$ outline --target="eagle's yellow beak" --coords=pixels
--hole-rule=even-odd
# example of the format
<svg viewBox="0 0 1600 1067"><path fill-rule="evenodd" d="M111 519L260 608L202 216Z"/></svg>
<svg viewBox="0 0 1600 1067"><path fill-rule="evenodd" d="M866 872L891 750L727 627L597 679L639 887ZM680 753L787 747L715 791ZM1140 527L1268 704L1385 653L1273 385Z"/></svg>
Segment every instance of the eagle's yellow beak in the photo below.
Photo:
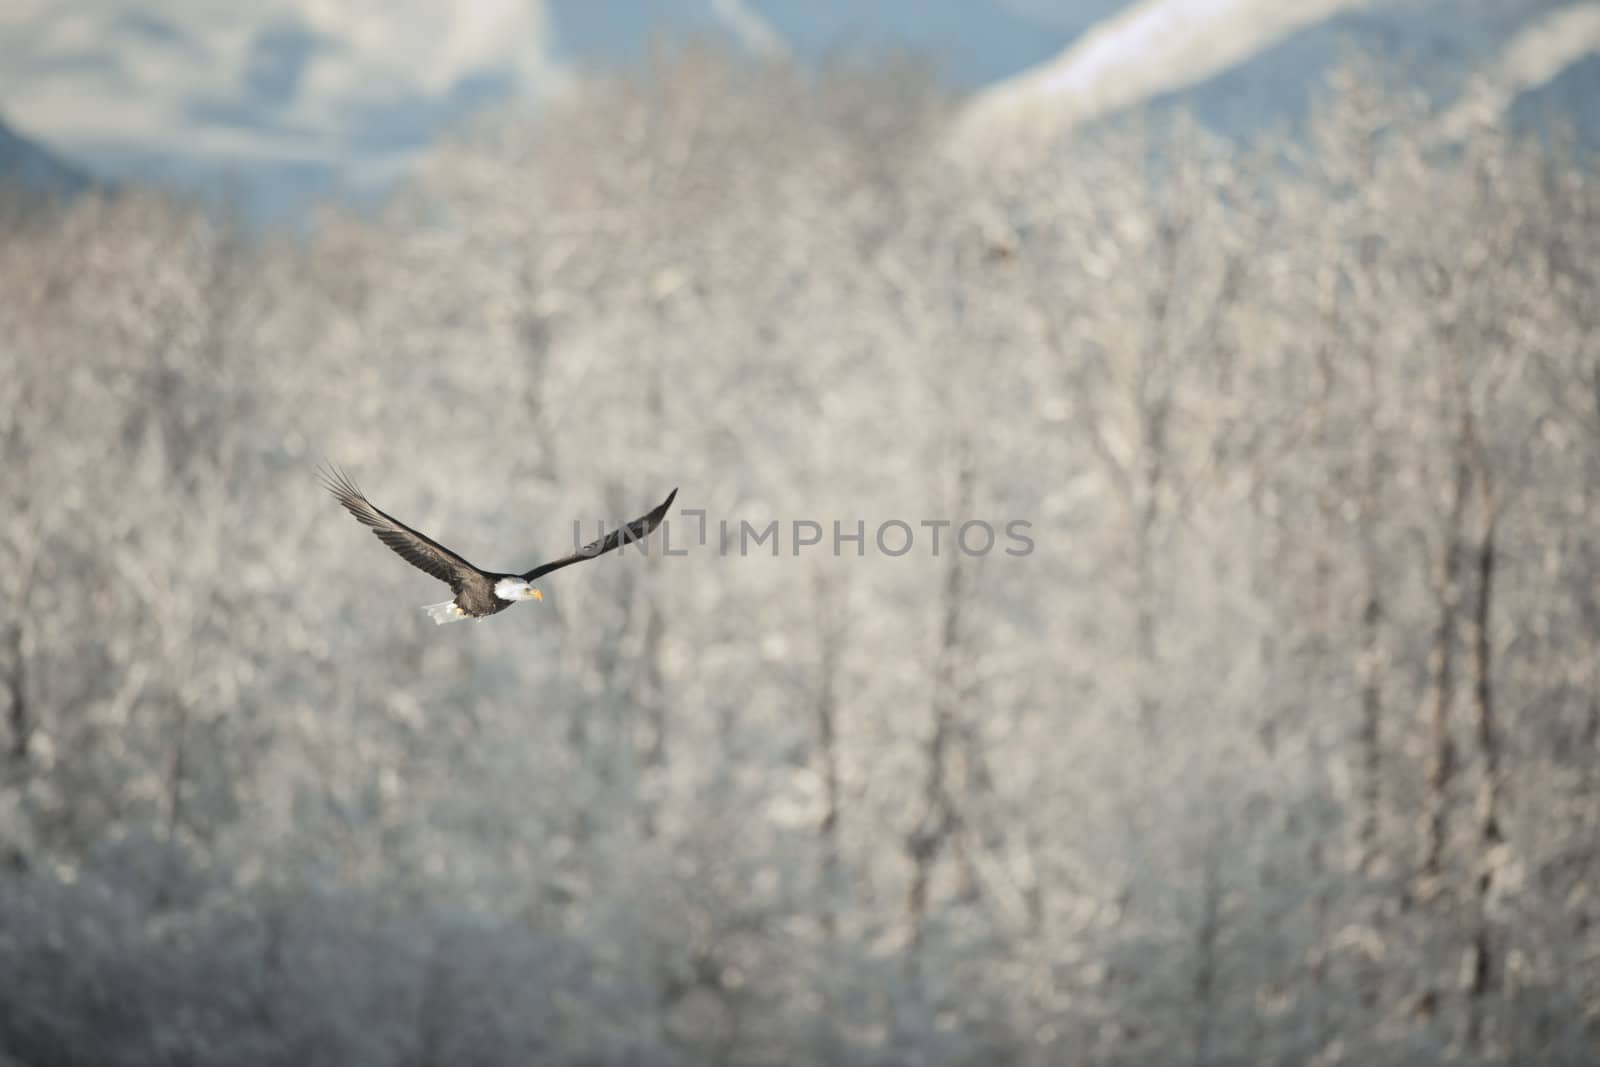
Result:
<svg viewBox="0 0 1600 1067"><path fill-rule="evenodd" d="M538 601L543 601L543 594L538 588L530 588L527 592L526 596Z"/></svg>

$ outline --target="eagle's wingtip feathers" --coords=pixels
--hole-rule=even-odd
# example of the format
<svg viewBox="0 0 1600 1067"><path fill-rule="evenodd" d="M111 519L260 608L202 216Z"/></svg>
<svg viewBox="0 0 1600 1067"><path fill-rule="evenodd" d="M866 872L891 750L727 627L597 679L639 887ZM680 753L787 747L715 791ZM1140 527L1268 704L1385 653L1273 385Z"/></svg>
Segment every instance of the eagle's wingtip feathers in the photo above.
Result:
<svg viewBox="0 0 1600 1067"><path fill-rule="evenodd" d="M365 503L365 496L343 468L330 462L318 465L317 472L323 487L348 509L352 509L359 503Z"/></svg>

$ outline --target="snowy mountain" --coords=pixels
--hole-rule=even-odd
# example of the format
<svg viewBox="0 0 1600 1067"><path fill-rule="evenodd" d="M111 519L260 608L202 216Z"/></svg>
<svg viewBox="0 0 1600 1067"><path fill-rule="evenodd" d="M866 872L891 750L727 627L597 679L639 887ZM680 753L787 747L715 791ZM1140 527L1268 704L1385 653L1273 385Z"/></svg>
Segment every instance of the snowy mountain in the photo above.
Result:
<svg viewBox="0 0 1600 1067"><path fill-rule="evenodd" d="M1404 62L1408 75L1445 105L1469 97L1525 116L1553 109L1593 125L1600 83L1571 34L1528 35L1545 18L1599 5L1523 0L1304 0L1291 6L1278 0L780 0L393 0L331 4L318 0L265 0L249 5L222 5L209 0L11 0L0 28L0 107L26 136L107 174L224 189L260 216L294 216L316 195L361 196L383 189L439 131L484 104L508 100L539 101L563 90L577 71L630 65L660 39L705 37L751 53L788 56L801 63L887 47L926 54L952 84L976 92L971 121L998 130L1023 113L1068 123L1154 99L1191 105L1208 121L1235 132L1297 113L1345 41ZM1520 42L1526 51L1509 89L1472 88Z"/></svg>

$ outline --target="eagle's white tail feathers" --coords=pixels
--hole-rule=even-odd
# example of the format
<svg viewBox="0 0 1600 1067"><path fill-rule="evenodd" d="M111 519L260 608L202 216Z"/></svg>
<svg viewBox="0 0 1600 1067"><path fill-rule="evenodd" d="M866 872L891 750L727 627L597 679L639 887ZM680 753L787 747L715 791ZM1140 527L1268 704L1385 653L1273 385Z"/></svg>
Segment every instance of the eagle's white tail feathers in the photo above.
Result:
<svg viewBox="0 0 1600 1067"><path fill-rule="evenodd" d="M456 605L453 600L437 604L424 606L423 610L434 620L437 625L443 625L450 622L460 621L468 617Z"/></svg>

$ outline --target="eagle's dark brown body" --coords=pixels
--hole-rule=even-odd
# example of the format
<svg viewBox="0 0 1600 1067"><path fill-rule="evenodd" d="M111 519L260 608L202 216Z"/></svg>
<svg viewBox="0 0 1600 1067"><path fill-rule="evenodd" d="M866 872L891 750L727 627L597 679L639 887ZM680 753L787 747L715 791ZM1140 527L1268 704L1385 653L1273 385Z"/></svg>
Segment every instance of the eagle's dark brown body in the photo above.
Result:
<svg viewBox="0 0 1600 1067"><path fill-rule="evenodd" d="M464 618L483 618L499 613L522 599L542 600L542 593L530 584L540 576L616 549L619 545L643 539L659 525L676 495L676 489L650 513L565 557L540 565L525 573L488 572L467 562L462 557L375 507L342 471L322 471L325 486L356 519L370 528L380 540L408 562L451 586L453 600L426 608L437 623Z"/></svg>
<svg viewBox="0 0 1600 1067"><path fill-rule="evenodd" d="M475 618L487 617L509 608L515 601L502 599L493 592L494 580L500 576L472 576L461 583L459 588L452 586L456 593L453 603L466 615Z"/></svg>

